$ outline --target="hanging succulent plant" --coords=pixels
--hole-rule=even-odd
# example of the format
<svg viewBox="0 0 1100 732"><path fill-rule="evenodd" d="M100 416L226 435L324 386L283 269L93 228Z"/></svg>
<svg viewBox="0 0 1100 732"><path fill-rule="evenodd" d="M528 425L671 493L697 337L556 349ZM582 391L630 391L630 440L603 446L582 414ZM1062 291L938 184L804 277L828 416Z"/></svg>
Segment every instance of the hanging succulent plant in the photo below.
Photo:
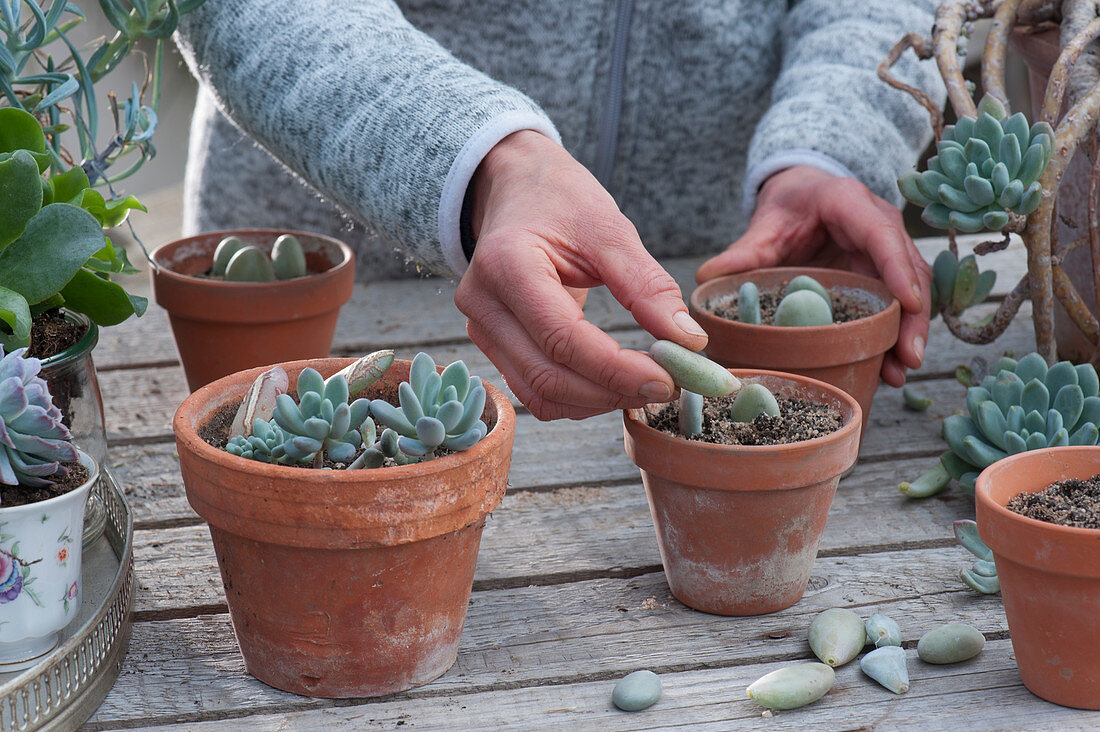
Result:
<svg viewBox="0 0 1100 732"><path fill-rule="evenodd" d="M1042 121L1030 126L1025 115L1018 113L1008 117L1002 103L987 95L978 103L978 117L962 117L955 125L946 127L937 148L937 154L928 160L928 169L923 172L911 171L898 179L899 189L907 200L924 208L922 219L930 226L970 233L986 230L999 230L1008 224L1010 212L1026 216L1037 209L1041 200L1042 190L1038 181L1050 160L1053 150L1054 132L1048 123Z"/></svg>

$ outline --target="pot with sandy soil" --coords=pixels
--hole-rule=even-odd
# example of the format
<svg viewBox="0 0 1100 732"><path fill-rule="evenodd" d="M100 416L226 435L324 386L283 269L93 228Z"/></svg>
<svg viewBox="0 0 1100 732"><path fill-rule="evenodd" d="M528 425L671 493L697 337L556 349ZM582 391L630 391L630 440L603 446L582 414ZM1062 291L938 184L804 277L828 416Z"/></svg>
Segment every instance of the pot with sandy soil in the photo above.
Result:
<svg viewBox="0 0 1100 732"><path fill-rule="evenodd" d="M900 305L880 280L841 270L794 267L762 269L714 279L696 288L691 295L689 304L692 315L710 336L705 354L725 367L774 370L806 376L835 386L855 397L862 410L862 428L866 426L884 355L897 341L900 322ZM830 296L832 323L801 326L776 324L777 307L791 283L806 277L818 282ZM758 294L761 316L757 323L741 321L738 301L746 283L753 283Z"/></svg>
<svg viewBox="0 0 1100 732"><path fill-rule="evenodd" d="M730 397L702 398L702 416L688 432L702 432L688 439L680 434L680 405L654 405L624 412L626 452L640 469L654 521L658 543L669 586L678 600L696 609L724 615L757 615L776 611L798 602L805 590L840 476L856 462L862 413L858 401L834 386L803 376L766 371L730 369L741 381L741 393L756 392L751 398L761 397L761 386L777 397L750 423L729 424Z"/></svg>
<svg viewBox="0 0 1100 732"><path fill-rule="evenodd" d="M190 390L217 379L252 367L329 355L340 307L352 297L355 258L351 249L338 240L318 234L262 229L244 229L205 233L171 242L153 253L152 283L155 300L169 312L169 320ZM286 279L266 281L239 281L226 279L224 269L215 275L215 253L227 238L269 254L278 240L288 234L297 239L303 251L308 275Z"/></svg>
<svg viewBox="0 0 1100 732"><path fill-rule="evenodd" d="M978 529L982 540L993 552L1015 657L1024 683L1031 692L1056 704L1085 709L1100 709L1100 636L1094 630L1100 608L1100 468L1100 446L1074 446L1041 449L1012 455L989 466L977 477L976 506Z"/></svg>
<svg viewBox="0 0 1100 732"><path fill-rule="evenodd" d="M209 524L236 635L249 672L271 686L315 697L360 697L385 695L426 683L444 673L454 663L470 594L481 533L488 513L502 500L506 487L515 420L514 410L502 392L469 375L461 361L441 370L423 353L412 361L394 361L390 351L359 359L319 359L233 374L200 388L185 400L172 422L189 503ZM297 383L297 402L287 391Z"/></svg>

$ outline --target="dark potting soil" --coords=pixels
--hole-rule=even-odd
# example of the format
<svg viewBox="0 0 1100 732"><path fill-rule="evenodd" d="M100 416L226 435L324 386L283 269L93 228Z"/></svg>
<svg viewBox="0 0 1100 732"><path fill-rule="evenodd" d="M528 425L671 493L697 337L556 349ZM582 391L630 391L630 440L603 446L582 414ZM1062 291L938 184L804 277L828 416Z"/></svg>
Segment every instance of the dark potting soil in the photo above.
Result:
<svg viewBox="0 0 1100 732"><path fill-rule="evenodd" d="M70 321L64 318L60 311L55 309L43 312L33 318L31 330L31 343L27 355L31 357L42 359L58 354L75 344L83 337L86 331L84 326Z"/></svg>
<svg viewBox="0 0 1100 732"><path fill-rule="evenodd" d="M841 292L829 291L833 312L834 323L844 323L871 316L879 311L870 306L866 300ZM774 325L774 315L780 301L787 283L772 289L760 290L759 295L762 325ZM732 299L711 308L715 315L730 320L738 320L737 297L735 294Z"/></svg>
<svg viewBox="0 0 1100 732"><path fill-rule="evenodd" d="M792 398L776 395L781 414L777 418L759 414L751 423L737 423L728 418L729 409L733 402L733 396L704 398L703 417L703 432L688 439L718 444L754 446L786 444L808 440L827 435L841 428L843 424L842 414L834 407L797 398ZM646 413L650 426L667 433L680 436L678 425L679 406L676 401L663 406L654 414Z"/></svg>
<svg viewBox="0 0 1100 732"><path fill-rule="evenodd" d="M1042 491L1030 493L1020 493L1009 502L1007 508L1021 515L1042 521L1063 526L1096 529L1100 529L1100 474L1086 480L1070 479L1053 483Z"/></svg>
<svg viewBox="0 0 1100 732"><path fill-rule="evenodd" d="M61 478L54 479L53 485L41 487L32 487L20 485L12 486L0 484L0 506L9 507L32 504L63 495L81 486L88 479L88 470L78 462L67 462L62 464L68 468L68 474Z"/></svg>

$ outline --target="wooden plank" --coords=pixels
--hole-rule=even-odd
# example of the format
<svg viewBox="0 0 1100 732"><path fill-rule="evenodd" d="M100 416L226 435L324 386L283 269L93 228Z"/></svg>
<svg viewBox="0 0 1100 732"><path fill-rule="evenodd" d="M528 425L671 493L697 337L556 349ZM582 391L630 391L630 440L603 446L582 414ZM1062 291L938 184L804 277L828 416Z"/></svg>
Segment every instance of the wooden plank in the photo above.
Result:
<svg viewBox="0 0 1100 732"><path fill-rule="evenodd" d="M661 564L645 492L638 481L622 485L578 487L544 492L519 491L508 494L487 522L475 578L480 587L516 586L525 582L558 583L596 576L623 576L656 569ZM840 484L821 545L823 555L889 550L905 546L953 542L952 521L973 516L972 501L958 490L924 501L909 500L895 490L899 473L915 475L932 462L926 459L894 463L872 463L861 466ZM215 605L224 602L214 551L204 523L135 532L135 558L139 590L134 609L144 612L158 612L190 607ZM961 547L957 551L956 570L968 566L968 555Z"/></svg>
<svg viewBox="0 0 1100 732"><path fill-rule="evenodd" d="M810 590L797 605L777 613L750 618L729 618L692 611L672 599L661 571L625 579L608 578L566 584L481 591L473 594L457 664L445 676L420 690L418 694L458 694L495 687L512 688L567 681L579 674L613 676L639 668L676 669L741 665L760 661L809 658L805 635L810 621L821 610L836 606L855 607L863 616L882 611L900 622L904 639L911 643L932 626L949 621L967 622L985 633L1003 634L1006 626L999 597L978 596L967 589L957 590L957 548L942 548L817 559ZM97 719L167 718L182 713L215 713L274 705L286 710L309 701L267 687L245 674L227 615L213 614L190 618L135 623L131 644L141 652L128 655L121 677L97 714Z"/></svg>
<svg viewBox="0 0 1100 732"><path fill-rule="evenodd" d="M313 709L232 718L232 727L243 732L281 732L289 729L338 731L397 727L435 729L597 729L604 730L761 728L794 730L817 729L945 729L1090 730L1096 728L1098 713L1051 705L1030 694L1020 681L1009 640L992 640L977 659L955 666L935 666L921 662L911 648L907 653L911 689L903 695L893 695L863 675L855 662L840 668L832 691L809 707L761 716L763 708L745 697L744 690L755 679L787 663L756 663L722 668L661 673L662 695L657 704L641 713L623 713L609 701L616 678L487 691L458 696L399 695L374 702L352 704L317 702ZM165 730L225 730L226 719L201 723L202 713L190 715L194 721L159 728ZM104 729L97 714L90 729Z"/></svg>

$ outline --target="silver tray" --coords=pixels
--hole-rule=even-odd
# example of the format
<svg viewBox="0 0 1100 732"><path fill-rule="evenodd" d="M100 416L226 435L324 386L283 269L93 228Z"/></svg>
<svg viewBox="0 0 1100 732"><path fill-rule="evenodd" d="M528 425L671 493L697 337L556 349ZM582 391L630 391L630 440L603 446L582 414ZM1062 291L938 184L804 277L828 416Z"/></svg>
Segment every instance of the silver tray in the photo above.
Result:
<svg viewBox="0 0 1100 732"><path fill-rule="evenodd" d="M0 732L46 729L57 730L74 729L93 714L107 694L117 677L128 647L131 625L131 611L135 582L133 567L133 519L129 508L113 476L106 469L96 489L105 509L106 523L103 535L84 548L82 572L84 586L81 610L76 619L63 631L58 647L35 666L17 673L0 674Z"/></svg>

